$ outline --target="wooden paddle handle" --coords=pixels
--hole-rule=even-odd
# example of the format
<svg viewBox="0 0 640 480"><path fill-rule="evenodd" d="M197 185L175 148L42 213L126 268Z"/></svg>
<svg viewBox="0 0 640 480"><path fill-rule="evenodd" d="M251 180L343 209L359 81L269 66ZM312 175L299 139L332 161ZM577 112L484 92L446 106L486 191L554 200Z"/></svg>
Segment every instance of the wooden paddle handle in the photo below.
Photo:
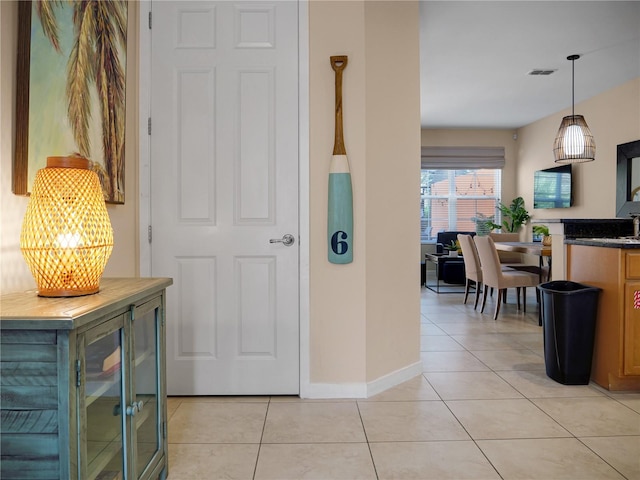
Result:
<svg viewBox="0 0 640 480"><path fill-rule="evenodd" d="M332 68L335 72L335 130L333 155L346 155L346 151L344 143L343 130L342 105L342 72L346 67L348 62L348 58L345 54L341 56L331 56L330 59Z"/></svg>

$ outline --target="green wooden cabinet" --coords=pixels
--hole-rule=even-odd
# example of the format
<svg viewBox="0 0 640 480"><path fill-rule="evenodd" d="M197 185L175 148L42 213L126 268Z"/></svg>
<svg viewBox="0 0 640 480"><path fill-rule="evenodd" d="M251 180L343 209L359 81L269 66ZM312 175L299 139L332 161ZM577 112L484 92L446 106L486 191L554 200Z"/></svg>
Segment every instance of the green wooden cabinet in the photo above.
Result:
<svg viewBox="0 0 640 480"><path fill-rule="evenodd" d="M168 471L165 364L165 290L173 281L165 278L129 278L125 279L103 279L99 293L85 297L63 298L40 298L34 291L4 295L0 300L0 479L47 479L110 480L166 478Z"/></svg>

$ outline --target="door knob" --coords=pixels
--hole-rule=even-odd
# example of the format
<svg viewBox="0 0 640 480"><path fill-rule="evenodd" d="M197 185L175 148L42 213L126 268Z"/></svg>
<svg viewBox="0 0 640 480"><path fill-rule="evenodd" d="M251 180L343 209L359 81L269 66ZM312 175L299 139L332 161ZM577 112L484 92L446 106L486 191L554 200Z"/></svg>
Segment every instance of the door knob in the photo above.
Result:
<svg viewBox="0 0 640 480"><path fill-rule="evenodd" d="M286 246L291 246L293 245L295 241L295 237L293 235L289 234L285 234L281 239L271 239L270 238L269 243L282 243Z"/></svg>
<svg viewBox="0 0 640 480"><path fill-rule="evenodd" d="M144 402L140 401L138 402L134 402L129 406L127 406L126 411L125 411L128 416L134 416L143 409L143 403Z"/></svg>

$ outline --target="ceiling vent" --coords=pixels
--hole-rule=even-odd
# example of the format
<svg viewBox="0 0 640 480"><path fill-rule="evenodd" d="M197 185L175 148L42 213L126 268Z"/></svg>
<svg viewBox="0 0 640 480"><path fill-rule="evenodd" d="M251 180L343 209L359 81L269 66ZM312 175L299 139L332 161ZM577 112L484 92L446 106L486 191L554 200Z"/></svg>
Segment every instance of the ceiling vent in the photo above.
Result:
<svg viewBox="0 0 640 480"><path fill-rule="evenodd" d="M527 74L530 75L550 75L557 71L557 69L533 69Z"/></svg>

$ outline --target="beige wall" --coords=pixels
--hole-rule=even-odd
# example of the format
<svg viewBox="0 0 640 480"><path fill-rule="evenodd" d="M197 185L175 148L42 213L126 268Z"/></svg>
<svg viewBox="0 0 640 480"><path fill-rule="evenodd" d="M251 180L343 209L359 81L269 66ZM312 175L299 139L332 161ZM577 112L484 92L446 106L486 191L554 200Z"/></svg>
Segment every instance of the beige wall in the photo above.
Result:
<svg viewBox="0 0 640 480"><path fill-rule="evenodd" d="M314 2L309 3L310 45L310 186L310 378L312 383L347 384L363 385L419 361L419 271L417 262L419 230L419 106L418 3L414 1L368 2ZM10 193L11 165L14 135L13 110L17 9L14 1L0 3L1 14L0 133L2 141L0 152L2 216L0 223L2 252L0 263L2 292L33 287L33 281L19 252L19 234L27 200ZM349 63L344 75L345 142L353 174L355 230L354 261L351 265L331 265L326 260L326 203L329 160L333 149L334 116L334 75L329 63L329 55L349 54ZM128 43L126 205L108 207L114 229L116 245L105 272L106 276L132 276L137 274L139 261L137 230L138 194L138 148L137 35L130 33ZM130 32L137 32L138 4L130 1Z"/></svg>
<svg viewBox="0 0 640 480"><path fill-rule="evenodd" d="M15 26L17 22L17 5L12 2L0 2L0 203L0 292L4 293L33 287L35 285L32 278L19 250L19 238L22 219L26 210L27 200L23 197L17 197L11 193L11 180L12 172L11 163L15 133L13 118L15 91L15 64L17 43Z"/></svg>
<svg viewBox="0 0 640 480"><path fill-rule="evenodd" d="M362 54L365 50L364 4L360 2L312 2L309 6L309 19L310 163L309 167L310 227L310 383L345 383L364 379L366 370L366 303L364 218L365 206L365 156L366 148L365 125L360 114L365 111L365 62ZM335 265L327 262L326 226L328 168L333 149L334 129L334 74L330 67L329 56L345 54L349 57L348 64L343 73L343 113L345 145L351 167L354 208L354 261L347 265Z"/></svg>
<svg viewBox="0 0 640 480"><path fill-rule="evenodd" d="M419 301L417 264L419 229L419 174L418 2L314 2L310 2L310 186L310 378L313 383L367 383L419 361ZM577 113L584 114L594 134L598 148L596 162L575 166L575 208L559 210L530 210L536 218L609 218L615 215L615 145L640 138L640 78L576 106ZM14 136L15 63L17 10L15 1L0 3L0 195L1 205L0 238L0 291L5 292L33 287L33 281L19 252L19 231L28 199L11 194L11 166ZM349 63L344 76L345 142L352 168L355 210L355 252L353 265L333 265L326 262L326 197L328 164L333 145L333 73L329 65L329 55L349 54ZM509 200L519 194L532 206L533 171L553 165L551 146L560 120L567 110L518 130L518 140L514 142L512 130L423 130L422 145L505 146L507 164L503 173L503 198ZM108 207L117 243L104 275L110 276L137 275L138 149L137 35L130 34L128 48L126 205ZM138 10L136 2L130 2L130 32L137 32Z"/></svg>
<svg viewBox="0 0 640 480"><path fill-rule="evenodd" d="M620 144L640 139L640 77L632 81L576 105L575 113L584 115L596 142L596 161L573 165L573 184L574 206L566 209L533 209L533 177L536 170L555 166L552 149L554 140L562 118L572 113L570 108L526 126L518 130L518 150L517 189L530 207L529 211L534 219L581 218L616 218L616 146Z"/></svg>
<svg viewBox="0 0 640 480"><path fill-rule="evenodd" d="M14 115L15 105L15 81L17 18L17 3L12 1L0 1L0 99L0 196L1 206L0 237L0 291L4 293L36 287L19 250L20 230L28 199L11 193L11 181L15 131ZM138 48L137 35L131 33L128 38L127 65L126 165L125 178L126 205L107 205L114 232L114 249L105 271L105 276L135 276L138 271L138 239L136 226L138 211L138 94ZM129 2L129 32L137 32L138 18L138 2Z"/></svg>
<svg viewBox="0 0 640 480"><path fill-rule="evenodd" d="M563 116L571 114L570 108L552 115L517 130L474 130L454 129L448 130L428 129L422 130L422 146L505 146L506 165L502 177L502 201L506 203L516 196L523 196L526 206L534 220L569 218L615 218L616 164L616 148L618 144L640 139L640 77L625 84L576 105L576 113L584 115L595 139L597 149L595 162L574 165L573 186L574 206L567 209L533 209L533 179L535 171L555 166L552 149L554 139ZM531 228L529 224L522 232L523 239L531 239Z"/></svg>
<svg viewBox="0 0 640 480"><path fill-rule="evenodd" d="M420 156L419 61L419 13L418 2L368 2L366 12L366 57L367 99L365 120L367 126L366 175L367 180L366 191L367 331L367 381L371 381L395 370L420 361L420 292L419 263L415 261L419 251Z"/></svg>
<svg viewBox="0 0 640 480"><path fill-rule="evenodd" d="M415 261L419 251L419 97L418 2L346 2L311 2L310 7L310 216L311 233L310 272L311 383L360 383L373 380L419 361L419 264ZM343 79L345 144L351 167L354 193L354 262L347 265L333 265L327 262L326 223L327 173L333 145L334 121L334 76L329 64L329 56L345 54L350 58Z"/></svg>

